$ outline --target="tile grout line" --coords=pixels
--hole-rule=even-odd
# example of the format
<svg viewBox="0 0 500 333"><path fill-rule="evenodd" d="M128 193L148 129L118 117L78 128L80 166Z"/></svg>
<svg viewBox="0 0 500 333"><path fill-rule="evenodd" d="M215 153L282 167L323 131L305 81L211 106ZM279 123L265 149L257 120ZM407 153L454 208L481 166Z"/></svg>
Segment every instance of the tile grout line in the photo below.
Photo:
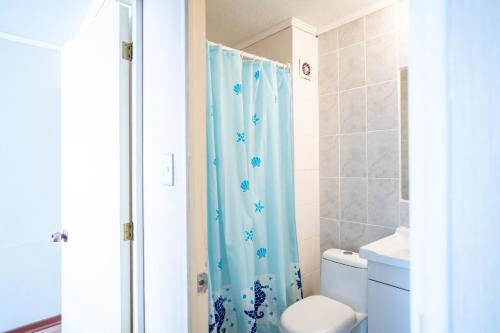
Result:
<svg viewBox="0 0 500 333"><path fill-rule="evenodd" d="M319 57L332 54L332 53L347 49L354 46L358 46L358 45L366 42L370 42L374 40L379 39L388 35L398 34L399 33L401 29L400 27L396 27L385 31L369 38L366 38L366 33L364 39L360 41L352 43L348 45L340 47L340 41L338 41L337 47L335 50L331 50L320 54L318 53ZM365 16L361 18L365 21L364 24L364 31L366 32L366 22L365 20L366 16ZM331 30L338 30L338 27L334 29ZM348 24L352 22L349 22L345 24ZM338 35L338 31L337 32L337 37Z"/></svg>
<svg viewBox="0 0 500 333"><path fill-rule="evenodd" d="M364 85L362 85L358 86L342 90L339 90L340 95L341 94L358 89L361 89L367 87L373 87L385 84L392 83L397 83L398 80L396 79L388 79L390 80L376 81L378 82L368 83L366 81ZM323 94L320 96L329 95L327 94ZM328 94L332 94L334 93L330 93Z"/></svg>
<svg viewBox="0 0 500 333"><path fill-rule="evenodd" d="M321 176L318 178L323 179L359 179L366 179L385 180L399 180L399 178L383 177L366 177L354 176L348 177L344 176L340 177L334 176ZM402 200L402 199L399 201L410 201L408 200Z"/></svg>
<svg viewBox="0 0 500 333"><path fill-rule="evenodd" d="M337 173L339 177L339 181L337 183L337 193L338 197L337 208L337 214L340 219L341 216L341 193L340 186L341 188L340 175L340 142L341 138L339 134L340 134L340 114L341 110L340 97L340 44L340 38L339 29L336 29L337 49L337 87L336 91L337 97L337 135L336 139L337 143ZM340 224L337 220L337 243L340 248L341 246L341 239Z"/></svg>
<svg viewBox="0 0 500 333"><path fill-rule="evenodd" d="M367 139L368 117L368 106L367 89L368 91L367 82L367 54L366 31L366 16L364 16L363 19L364 37L363 41L364 41L364 71L365 87L364 85L365 93L365 143L364 141L365 147L365 170L366 182L365 180L366 189L365 206L366 220L367 224L369 222L368 205L368 197L369 193L368 188L368 178L369 174L368 165L368 154Z"/></svg>
<svg viewBox="0 0 500 333"><path fill-rule="evenodd" d="M336 221L344 223L356 224L369 226L372 227L376 227L380 228L389 229L393 230L399 226L392 226L394 227L388 226L384 226L370 223L364 222L355 221L343 219L339 219L328 217L320 216L320 220L321 219L332 221Z"/></svg>
<svg viewBox="0 0 500 333"><path fill-rule="evenodd" d="M398 131L398 129L396 128L392 128L390 129L371 130L359 131L346 133L332 134L327 134L319 136L319 138L329 137L336 136L345 136L359 134L370 133L370 134L374 133L385 132Z"/></svg>
<svg viewBox="0 0 500 333"><path fill-rule="evenodd" d="M385 80L372 83L354 87L342 90L338 89L338 92L330 92L318 94L319 97L322 97L337 94L341 94L354 90L363 88L365 86L369 87L373 87L385 84L392 83L397 83L399 79L388 79L390 80Z"/></svg>

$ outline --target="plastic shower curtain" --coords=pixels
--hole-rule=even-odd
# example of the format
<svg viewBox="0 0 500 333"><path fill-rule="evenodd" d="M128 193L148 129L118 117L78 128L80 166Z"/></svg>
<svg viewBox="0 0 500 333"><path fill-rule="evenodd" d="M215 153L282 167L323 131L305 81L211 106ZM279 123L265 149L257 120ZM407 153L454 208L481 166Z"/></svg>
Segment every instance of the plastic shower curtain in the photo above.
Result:
<svg viewBox="0 0 500 333"><path fill-rule="evenodd" d="M288 306L302 298L302 289L297 246L294 205L291 93L291 75L289 69L279 67L274 63L267 61L243 60L239 52L227 49L217 45L207 44L207 136L208 202L209 292L209 332L249 332L256 333L278 332L279 317Z"/></svg>

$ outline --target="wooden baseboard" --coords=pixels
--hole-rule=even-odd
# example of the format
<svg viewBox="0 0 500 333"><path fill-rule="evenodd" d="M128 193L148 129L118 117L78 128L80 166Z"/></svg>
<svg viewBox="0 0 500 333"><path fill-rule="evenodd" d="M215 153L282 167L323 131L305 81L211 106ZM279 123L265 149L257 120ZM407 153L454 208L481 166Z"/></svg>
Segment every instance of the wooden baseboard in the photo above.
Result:
<svg viewBox="0 0 500 333"><path fill-rule="evenodd" d="M6 333L32 333L51 327L56 325L61 324L61 315L59 315L52 317L48 318L19 327L5 332Z"/></svg>

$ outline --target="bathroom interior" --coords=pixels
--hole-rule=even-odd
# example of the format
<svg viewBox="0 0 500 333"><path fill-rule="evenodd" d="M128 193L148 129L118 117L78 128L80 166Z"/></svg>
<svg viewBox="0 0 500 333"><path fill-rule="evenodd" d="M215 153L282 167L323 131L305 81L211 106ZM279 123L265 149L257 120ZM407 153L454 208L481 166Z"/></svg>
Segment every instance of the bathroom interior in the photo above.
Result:
<svg viewBox="0 0 500 333"><path fill-rule="evenodd" d="M0 1L0 116L0 155L8 163L0 163L0 208L2 212L0 244L0 333L133 333L182 332L320 333L499 332L499 293L497 256L482 256L480 252L495 253L498 241L497 205L499 150L492 149L500 113L488 114L499 90L498 78L500 49L489 41L500 20L483 19L500 12L499 4L490 0L488 13L477 3L460 4L444 0L275 0L271 1L213 0L50 0ZM468 70L482 65L483 75L472 75Z"/></svg>
<svg viewBox="0 0 500 333"><path fill-rule="evenodd" d="M296 3L278 9L272 4L206 1L207 70L207 127L209 290L209 331L244 332L410 332L408 146L407 68L408 28L408 0L387 2L360 1ZM265 216L266 226L262 226L259 195L262 188L258 181L266 161L279 169L282 182L294 181L290 193L266 191L267 200L283 200L281 215L274 215L277 209ZM269 119L264 135L256 131L266 112L291 113L291 119ZM284 70L289 72L291 105L284 108L281 76ZM243 210L226 212L232 206L244 205L239 196L250 196L255 203L257 214ZM278 109L274 110L264 103L266 90L277 86ZM242 280L246 281L253 273L255 292L243 292L243 302L238 301ZM226 171L229 167L244 168L232 157L243 155L251 162L247 172ZM291 148L288 156L273 156L273 140L277 140L281 151ZM223 126L236 130L234 143L222 143L232 135ZM231 192L227 187L240 185L241 179L242 193ZM234 238L244 235L243 253ZM242 94L241 109L231 98ZM266 178L266 186L286 186ZM287 273L290 265L301 268L298 272ZM244 139L245 153L237 150ZM211 162L219 169L212 176ZM258 167L251 161L254 154L258 159ZM235 113L242 113L242 118L230 116ZM287 215L287 208L296 213ZM285 298L276 300L275 294Z"/></svg>

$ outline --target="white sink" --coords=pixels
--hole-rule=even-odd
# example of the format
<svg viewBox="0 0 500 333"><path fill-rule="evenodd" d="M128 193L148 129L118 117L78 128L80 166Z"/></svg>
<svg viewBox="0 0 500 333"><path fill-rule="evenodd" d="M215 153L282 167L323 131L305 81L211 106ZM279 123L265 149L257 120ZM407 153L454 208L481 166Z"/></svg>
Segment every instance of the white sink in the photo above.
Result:
<svg viewBox="0 0 500 333"><path fill-rule="evenodd" d="M360 248L359 256L371 262L374 262L402 268L409 269L410 263L409 238L409 229L405 227L398 227L394 234L366 245Z"/></svg>

